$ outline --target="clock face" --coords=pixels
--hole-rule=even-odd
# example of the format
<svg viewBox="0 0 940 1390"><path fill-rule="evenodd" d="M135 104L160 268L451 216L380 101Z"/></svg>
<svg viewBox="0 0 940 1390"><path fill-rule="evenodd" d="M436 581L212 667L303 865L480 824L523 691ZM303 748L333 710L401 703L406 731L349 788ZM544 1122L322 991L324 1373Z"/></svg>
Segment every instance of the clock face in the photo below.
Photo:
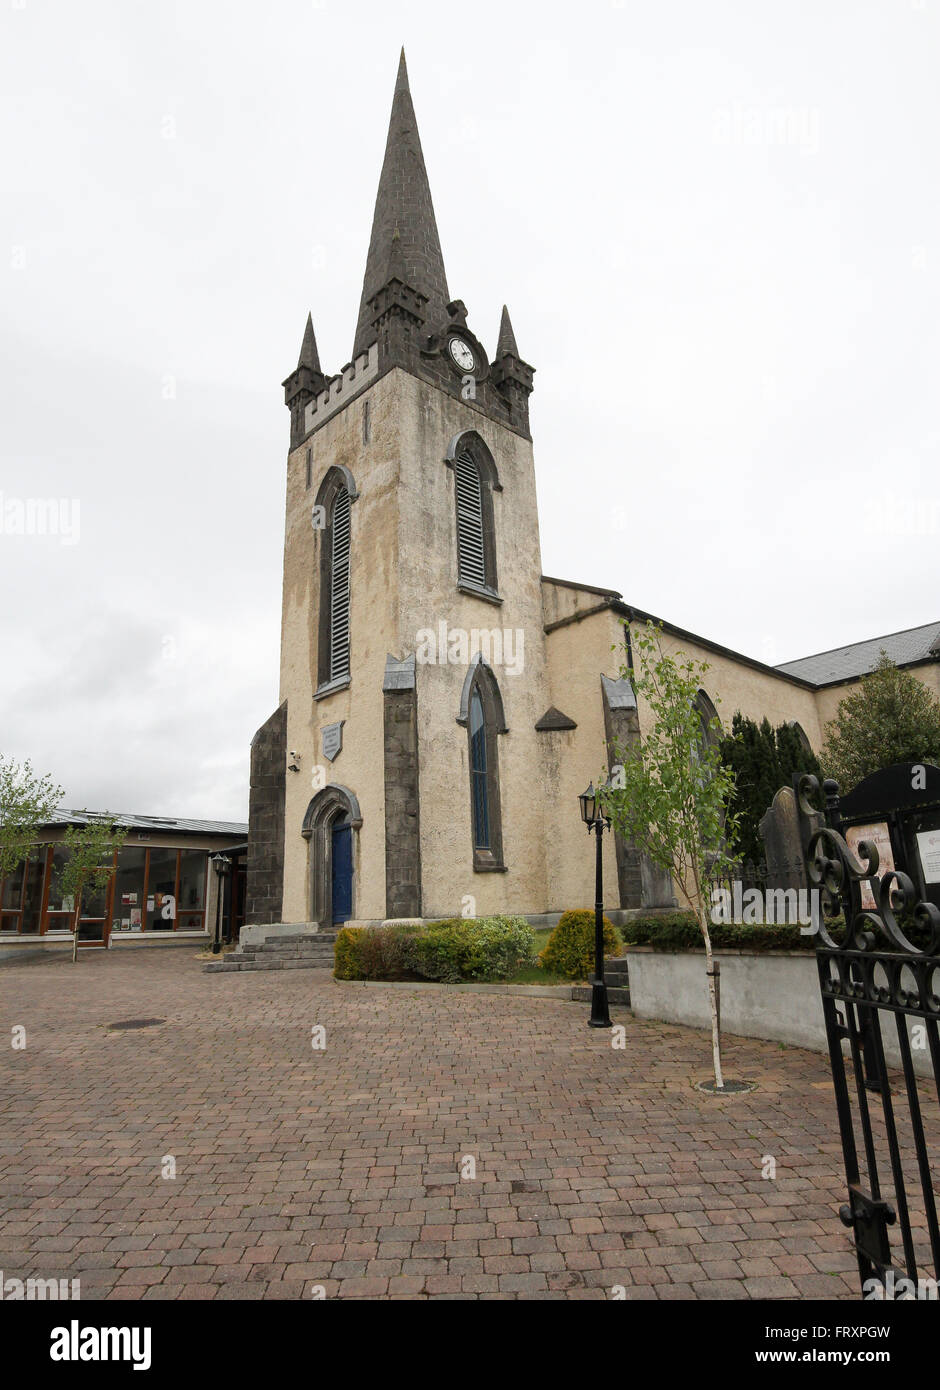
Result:
<svg viewBox="0 0 940 1390"><path fill-rule="evenodd" d="M457 367L466 372L472 372L475 365L474 355L468 344L458 337L451 337L448 345L450 354Z"/></svg>

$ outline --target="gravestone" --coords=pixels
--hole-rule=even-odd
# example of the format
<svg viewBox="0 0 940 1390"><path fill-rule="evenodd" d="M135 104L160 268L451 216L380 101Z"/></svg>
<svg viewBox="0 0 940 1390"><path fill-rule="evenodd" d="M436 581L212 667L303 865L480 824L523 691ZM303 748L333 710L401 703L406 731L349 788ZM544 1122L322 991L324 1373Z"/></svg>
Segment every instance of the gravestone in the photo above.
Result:
<svg viewBox="0 0 940 1390"><path fill-rule="evenodd" d="M808 836L817 828L815 824L808 828L801 825L796 793L792 787L782 787L776 793L770 806L758 825L764 845L769 887L805 889L808 885L804 856ZM821 818L816 817L817 822L821 825Z"/></svg>

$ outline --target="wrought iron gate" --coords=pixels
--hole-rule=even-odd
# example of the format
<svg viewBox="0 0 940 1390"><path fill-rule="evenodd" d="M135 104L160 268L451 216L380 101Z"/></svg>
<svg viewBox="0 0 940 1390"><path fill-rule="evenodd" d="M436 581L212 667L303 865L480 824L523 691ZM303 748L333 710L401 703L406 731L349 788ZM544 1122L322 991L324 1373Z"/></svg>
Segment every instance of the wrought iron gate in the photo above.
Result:
<svg viewBox="0 0 940 1390"><path fill-rule="evenodd" d="M940 1163L940 895L921 859L917 826L940 826L940 768L901 765L873 775L841 802L836 782L823 782L824 814L818 813L819 783L814 776L799 780L799 802L806 832L806 864L811 886L819 890L816 956L848 1192L839 1217L852 1232L864 1298L936 1297L934 1281L940 1280L940 1243L934 1175ZM862 838L858 831L877 832L881 851L873 838Z"/></svg>

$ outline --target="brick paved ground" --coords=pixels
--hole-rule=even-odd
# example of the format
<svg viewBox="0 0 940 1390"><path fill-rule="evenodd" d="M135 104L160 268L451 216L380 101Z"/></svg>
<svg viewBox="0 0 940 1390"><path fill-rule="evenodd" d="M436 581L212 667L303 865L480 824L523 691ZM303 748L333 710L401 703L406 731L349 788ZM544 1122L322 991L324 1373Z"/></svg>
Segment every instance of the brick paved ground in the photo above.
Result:
<svg viewBox="0 0 940 1390"><path fill-rule="evenodd" d="M26 1025L28 1048L3 1052L0 1109L0 1265L5 1277L81 1277L83 1298L301 1298L321 1283L328 1296L608 1298L617 1284L633 1299L858 1297L854 1259L835 1211L843 1195L831 1087L821 1055L728 1037L725 1073L759 1081L759 1091L732 1100L704 1097L691 1084L710 1075L708 1040L700 1031L638 1022L620 1008L613 1015L626 1029L626 1050L612 1051L609 1034L586 1028L587 1006L506 996L341 986L320 970L208 977L188 949L87 955L74 967L64 958L0 966L4 1026ZM108 1022L141 1016L166 1018L163 1027L109 1034ZM458 1164L465 1154L476 1159L476 1180L461 1181ZM327 1050L311 1049L311 1028L326 1026ZM777 1159L776 1181L760 1176L765 1154ZM164 1155L176 1157L176 1180L160 1176Z"/></svg>

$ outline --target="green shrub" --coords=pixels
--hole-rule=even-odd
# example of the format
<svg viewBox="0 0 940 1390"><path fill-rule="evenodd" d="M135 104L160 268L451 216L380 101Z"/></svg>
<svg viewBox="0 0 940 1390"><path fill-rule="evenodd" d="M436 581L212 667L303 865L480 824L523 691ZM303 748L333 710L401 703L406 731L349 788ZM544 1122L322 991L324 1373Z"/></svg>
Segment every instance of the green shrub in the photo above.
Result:
<svg viewBox="0 0 940 1390"><path fill-rule="evenodd" d="M542 967L570 979L584 979L593 972L595 936L595 913L590 910L576 910L563 913L539 957ZM619 955L622 949L620 935L606 916L603 920L604 955Z"/></svg>
<svg viewBox="0 0 940 1390"><path fill-rule="evenodd" d="M534 930L524 917L499 915L480 920L473 941L473 949L469 963L471 978L506 979L522 966L533 962L536 939Z"/></svg>
<svg viewBox="0 0 940 1390"><path fill-rule="evenodd" d="M334 975L335 979L350 980L363 978L360 951L360 945L363 929L343 927L338 933L334 946Z"/></svg>
<svg viewBox="0 0 940 1390"><path fill-rule="evenodd" d="M535 933L523 917L496 916L489 918L456 918L430 924L414 941L414 960L417 971L426 978L448 982L464 980L498 980L506 978L533 957Z"/></svg>
<svg viewBox="0 0 940 1390"><path fill-rule="evenodd" d="M394 926L362 929L358 944L358 965L362 972L362 978L371 979L398 980L407 978L414 973L413 939L419 930L418 924L398 924Z"/></svg>
<svg viewBox="0 0 940 1390"><path fill-rule="evenodd" d="M431 923L414 943L414 961L417 972L426 979L447 982L460 981L463 973L462 967L470 948L470 931L468 921L463 919L452 919L438 923Z"/></svg>
<svg viewBox="0 0 940 1390"><path fill-rule="evenodd" d="M621 930L625 944L648 946L664 951L705 950L702 935L697 919L690 913L677 912L652 915L631 920ZM814 951L815 935L803 935L798 924L754 925L722 923L710 924L709 933L714 949L740 949L757 951L780 950L795 950Z"/></svg>
<svg viewBox="0 0 940 1390"><path fill-rule="evenodd" d="M432 923L425 927L413 924L373 928L343 928L338 934L335 946L335 978L387 980L417 978L455 983L464 980L503 980L532 960L536 935L524 918L499 916L488 918L455 918Z"/></svg>

